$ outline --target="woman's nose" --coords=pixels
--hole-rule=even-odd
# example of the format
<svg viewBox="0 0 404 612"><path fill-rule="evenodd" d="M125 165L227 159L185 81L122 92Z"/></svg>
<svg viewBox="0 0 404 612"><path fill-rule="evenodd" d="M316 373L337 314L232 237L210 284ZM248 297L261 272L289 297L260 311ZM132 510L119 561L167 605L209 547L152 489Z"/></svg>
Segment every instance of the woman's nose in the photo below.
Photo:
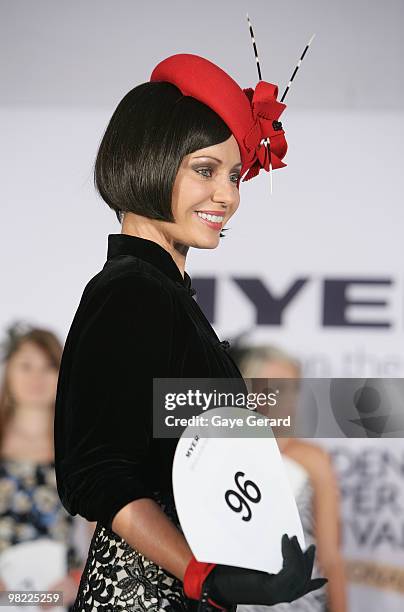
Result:
<svg viewBox="0 0 404 612"><path fill-rule="evenodd" d="M217 183L213 196L213 200L217 202L222 204L223 208L227 209L228 207L233 206L238 202L238 190L234 189L234 184L231 184L228 180L224 180Z"/></svg>

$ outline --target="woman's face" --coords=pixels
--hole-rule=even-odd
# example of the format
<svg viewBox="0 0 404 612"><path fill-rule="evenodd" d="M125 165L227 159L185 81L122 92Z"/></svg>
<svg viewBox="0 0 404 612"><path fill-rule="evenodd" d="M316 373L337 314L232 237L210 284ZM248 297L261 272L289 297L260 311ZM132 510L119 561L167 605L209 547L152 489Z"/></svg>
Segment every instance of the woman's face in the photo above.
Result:
<svg viewBox="0 0 404 612"><path fill-rule="evenodd" d="M238 183L241 166L240 151L236 140L232 134L227 140L219 144L198 150L184 157L177 174L174 184L172 198L172 207L175 223L166 225L171 238L182 244L198 248L214 248L219 244L221 230L237 209L240 201Z"/></svg>
<svg viewBox="0 0 404 612"><path fill-rule="evenodd" d="M270 382L271 388L278 388L279 394L276 409L265 407L262 412L260 408L257 410L267 416L278 417L284 417L290 415L293 420L296 414L296 408L299 397L300 385L300 372L293 364L287 361L277 360L267 360L261 367L257 375L257 378Z"/></svg>
<svg viewBox="0 0 404 612"><path fill-rule="evenodd" d="M32 342L26 341L22 345L10 359L8 366L8 384L11 395L14 401L17 405L31 406L35 405L42 406L48 406L54 403L55 399L58 375L58 371L52 364L45 351Z"/></svg>

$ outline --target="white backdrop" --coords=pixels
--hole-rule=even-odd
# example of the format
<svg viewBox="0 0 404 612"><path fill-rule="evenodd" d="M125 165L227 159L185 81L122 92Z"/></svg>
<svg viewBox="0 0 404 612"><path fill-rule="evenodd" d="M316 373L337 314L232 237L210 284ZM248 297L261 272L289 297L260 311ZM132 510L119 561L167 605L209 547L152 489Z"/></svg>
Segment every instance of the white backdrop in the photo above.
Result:
<svg viewBox="0 0 404 612"><path fill-rule="evenodd" d="M251 336L251 342L268 341L280 344L305 360L307 376L404 376L403 331L402 233L404 217L401 195L404 125L403 114L286 111L283 119L289 143L288 166L273 173L273 196L269 193L269 176L262 172L257 179L241 184L241 206L228 225L229 231L215 251L192 250L186 264L193 279L216 278L214 325L223 338L232 337L256 324L256 306L233 279L257 278L274 296L282 296L297 279L305 279L305 284L285 308L279 325L258 324ZM2 327L14 317L23 317L54 328L64 338L86 282L102 267L106 257L107 234L121 231L114 214L96 195L92 183L92 167L96 150L111 111L64 109L2 109L0 119L2 158L8 162L2 177L2 233L1 248L2 303L0 323ZM345 313L347 322L364 322L366 327L331 327L323 325L324 283L338 279L387 280L388 285L350 285L346 299L383 302L378 306L348 306ZM388 322L388 328L366 326L372 322ZM383 132L383 149L378 145L379 131ZM265 300L261 305L265 315Z"/></svg>

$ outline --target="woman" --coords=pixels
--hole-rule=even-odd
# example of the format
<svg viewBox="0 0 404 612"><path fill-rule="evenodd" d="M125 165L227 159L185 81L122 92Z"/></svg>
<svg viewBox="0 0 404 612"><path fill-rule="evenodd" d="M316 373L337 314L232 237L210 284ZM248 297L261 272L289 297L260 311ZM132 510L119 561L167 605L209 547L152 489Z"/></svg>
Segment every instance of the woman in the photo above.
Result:
<svg viewBox="0 0 404 612"><path fill-rule="evenodd" d="M248 168L252 177L261 163L268 167L261 141L259 118L252 113L250 99L226 73L206 59L184 53L162 61L152 73L151 82L141 84L126 95L115 110L100 145L95 166L95 184L101 196L122 222L121 234L109 235L107 260L103 268L86 286L67 338L58 383L55 425L56 468L59 494L67 510L97 523L74 610L191 610L202 596L216 607L229 608L240 602L269 604L293 599L322 584L310 580L314 548L303 553L294 538L282 540L285 568L276 575L196 561L180 529L172 494L171 473L176 440L152 438L152 409L153 377L202 377L241 378L240 372L196 303L190 277L184 269L189 247L211 249L218 246L222 228L238 208L240 175ZM273 97L264 105L272 113L268 135L274 135L273 165L282 165L275 152L282 156L284 137L280 126L276 135L272 123L280 114Z"/></svg>
<svg viewBox="0 0 404 612"><path fill-rule="evenodd" d="M73 538L73 520L60 503L57 492L54 464L53 433L54 405L59 366L63 348L56 336L50 331L15 324L8 331L8 337L4 344L4 368L0 399L0 556L19 544L47 538L60 542L66 546L66 565L68 574L48 589L63 591L65 607L71 605L75 600L83 564ZM0 590L7 590L9 586L0 579Z"/></svg>
<svg viewBox="0 0 404 612"><path fill-rule="evenodd" d="M298 611L314 611L347 612L346 585L343 560L340 551L340 544L338 486L328 453L316 445L297 438L287 437L278 437L277 441L284 460L285 467L294 491L304 530L306 543L316 543L318 554L318 564L322 571L328 578L327 590L320 589L291 604L290 609ZM257 346L249 348L233 349L232 354L245 378L268 379L289 379L289 400L284 399L290 403L284 414L293 413L297 400L297 383L301 376L301 367L298 361L279 348L271 346ZM274 611L290 608L280 604ZM249 608L241 608L239 612L254 612ZM314 567L314 573L318 573L318 568Z"/></svg>

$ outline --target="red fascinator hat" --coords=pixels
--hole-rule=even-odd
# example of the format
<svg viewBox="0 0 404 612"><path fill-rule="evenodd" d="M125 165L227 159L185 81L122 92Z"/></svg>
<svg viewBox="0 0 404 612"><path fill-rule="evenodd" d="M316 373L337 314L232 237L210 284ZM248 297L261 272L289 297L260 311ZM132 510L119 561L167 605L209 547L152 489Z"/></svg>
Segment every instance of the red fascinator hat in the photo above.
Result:
<svg viewBox="0 0 404 612"><path fill-rule="evenodd" d="M191 96L208 106L220 116L232 132L239 146L242 165L241 176L248 171L242 180L246 181L256 176L262 168L267 171L285 166L282 160L287 150L285 134L279 119L286 105L277 101L278 89L276 85L260 80L254 89L250 88L242 89L224 70L205 58L191 54L176 54L165 59L156 66L151 74L150 81L164 81L176 85L185 96ZM266 143L261 142L269 138L269 149Z"/></svg>

